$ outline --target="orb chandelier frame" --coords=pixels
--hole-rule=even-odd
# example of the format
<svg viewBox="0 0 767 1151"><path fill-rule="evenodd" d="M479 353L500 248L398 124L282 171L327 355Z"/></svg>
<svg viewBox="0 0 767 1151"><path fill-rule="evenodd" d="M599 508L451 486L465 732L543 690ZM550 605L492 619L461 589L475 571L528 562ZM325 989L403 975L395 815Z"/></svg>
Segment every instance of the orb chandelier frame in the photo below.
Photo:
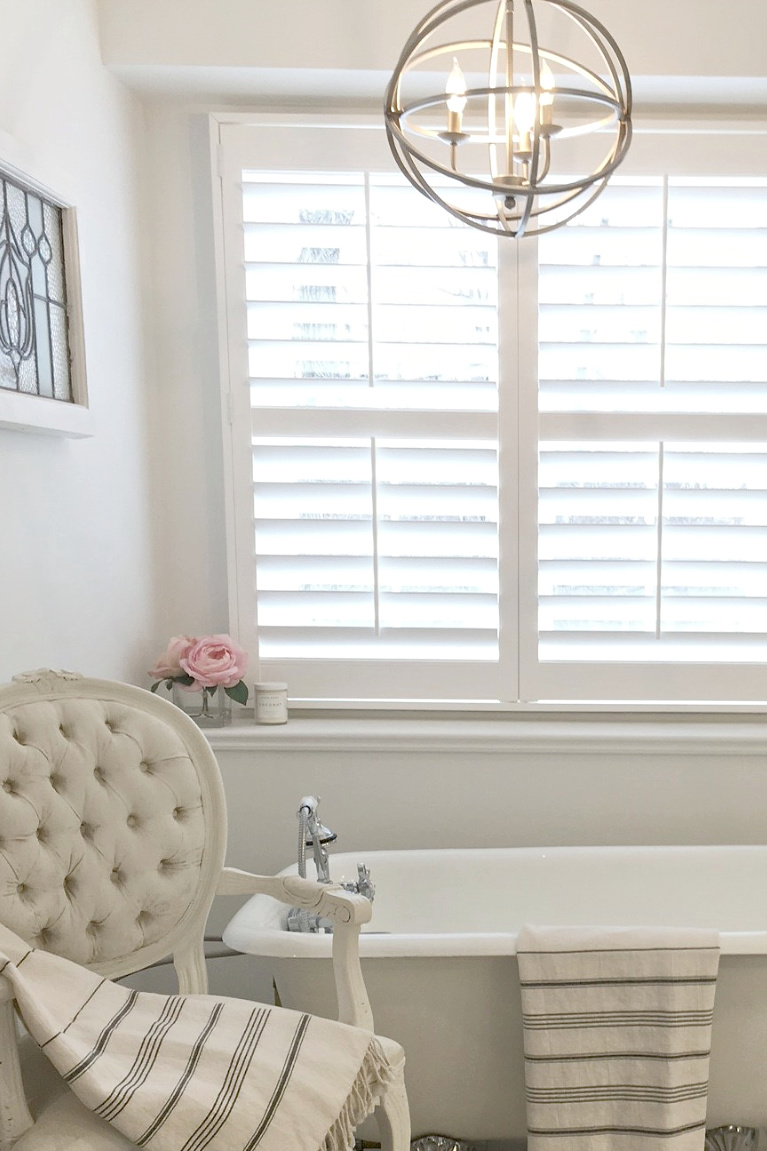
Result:
<svg viewBox="0 0 767 1151"><path fill-rule="evenodd" d="M540 234L561 226L592 204L625 156L631 140L631 82L626 62L614 38L598 20L569 0L443 0L424 17L408 38L388 86L385 99L385 123L389 144L400 170L417 189L461 221L490 233L515 237ZM572 145L564 168L551 170L562 141L599 133L607 140L603 154L584 176L572 175ZM536 7L544 22L565 24L565 42L580 36L589 64L576 62L567 50L541 43ZM489 6L495 9L487 36L450 38L449 23L465 26L464 13ZM484 83L468 86L460 61L476 74L476 61L482 58ZM472 155L461 169L462 151Z"/></svg>

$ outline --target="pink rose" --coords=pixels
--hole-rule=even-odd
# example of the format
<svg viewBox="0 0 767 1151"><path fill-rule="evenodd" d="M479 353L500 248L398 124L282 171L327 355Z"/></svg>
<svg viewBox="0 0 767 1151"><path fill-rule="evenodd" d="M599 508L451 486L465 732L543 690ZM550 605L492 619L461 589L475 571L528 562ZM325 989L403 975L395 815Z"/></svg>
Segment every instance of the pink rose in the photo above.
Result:
<svg viewBox="0 0 767 1151"><path fill-rule="evenodd" d="M147 673L155 679L174 678L184 673L180 662L197 642L196 637L186 636L177 636L170 639L166 652L158 657L153 668Z"/></svg>
<svg viewBox="0 0 767 1151"><path fill-rule="evenodd" d="M234 687L244 676L248 662L247 653L227 635L213 635L198 639L193 645L180 659L180 667L203 687Z"/></svg>

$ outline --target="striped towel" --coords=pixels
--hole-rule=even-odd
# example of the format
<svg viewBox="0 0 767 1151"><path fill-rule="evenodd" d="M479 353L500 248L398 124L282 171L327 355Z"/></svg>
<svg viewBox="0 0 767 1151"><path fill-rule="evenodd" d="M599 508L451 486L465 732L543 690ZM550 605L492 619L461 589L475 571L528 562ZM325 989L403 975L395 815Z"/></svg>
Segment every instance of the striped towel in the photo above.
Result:
<svg viewBox="0 0 767 1151"><path fill-rule="evenodd" d="M517 945L522 1001L528 1134L528 1151L561 1147L571 1151L646 1151L657 1146L676 1151L702 1151L704 1146L711 1029L719 953L719 937L715 931L654 928L522 928Z"/></svg>
<svg viewBox="0 0 767 1151"><path fill-rule="evenodd" d="M0 927L0 971L11 982L25 1026L83 1104L112 1124L138 1146L159 1151L345 1151L353 1145L353 1129L372 1110L391 1073L378 1041L369 1032L317 1017L245 1001L207 996L170 996L132 991L66 960L30 947L4 927Z"/></svg>

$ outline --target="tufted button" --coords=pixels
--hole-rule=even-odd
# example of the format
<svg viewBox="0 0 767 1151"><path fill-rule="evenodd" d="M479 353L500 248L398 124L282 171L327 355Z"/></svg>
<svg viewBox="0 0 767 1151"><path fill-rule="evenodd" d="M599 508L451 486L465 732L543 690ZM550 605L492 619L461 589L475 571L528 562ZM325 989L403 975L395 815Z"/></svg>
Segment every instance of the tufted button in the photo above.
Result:
<svg viewBox="0 0 767 1151"><path fill-rule="evenodd" d="M101 925L98 921L92 920L87 924L86 928L86 932L92 934L96 933L100 929Z"/></svg>
<svg viewBox="0 0 767 1151"><path fill-rule="evenodd" d="M13 794L15 790L14 784L9 780L5 780L2 785L3 790L8 793Z"/></svg>
<svg viewBox="0 0 767 1151"><path fill-rule="evenodd" d="M63 884L64 890L68 893L74 889L75 883L73 876L69 874L63 879Z"/></svg>
<svg viewBox="0 0 767 1151"><path fill-rule="evenodd" d="M57 792L61 790L63 786L63 777L58 773L52 772L49 778L52 788Z"/></svg>
<svg viewBox="0 0 767 1151"><path fill-rule="evenodd" d="M172 812L172 815L174 819L178 820L182 818L184 814L184 809L181 807L175 807Z"/></svg>
<svg viewBox="0 0 767 1151"><path fill-rule="evenodd" d="M65 728L64 724L59 724L59 731L62 736L66 739L70 738L69 731Z"/></svg>
<svg viewBox="0 0 767 1151"><path fill-rule="evenodd" d="M35 833L37 839L41 842L45 842L48 837L48 833L46 827L41 824L37 828Z"/></svg>
<svg viewBox="0 0 767 1151"><path fill-rule="evenodd" d="M18 883L16 888L17 894L22 895L27 891L27 885L22 882Z"/></svg>
<svg viewBox="0 0 767 1151"><path fill-rule="evenodd" d="M145 910L142 910L137 917L137 923L142 926L152 921L153 917L151 913Z"/></svg>
<svg viewBox="0 0 767 1151"><path fill-rule="evenodd" d="M80 824L80 833L84 839L88 839L92 838L93 834L93 829L91 825L85 821Z"/></svg>
<svg viewBox="0 0 767 1151"><path fill-rule="evenodd" d="M100 766L96 766L93 771L93 775L98 782L103 783L104 781L104 771Z"/></svg>
<svg viewBox="0 0 767 1151"><path fill-rule="evenodd" d="M151 764L145 760L142 760L139 765L140 770L144 773L148 773L151 772Z"/></svg>
<svg viewBox="0 0 767 1151"><path fill-rule="evenodd" d="M20 744L24 746L24 741L22 737L18 732L14 730L13 735L13 739Z"/></svg>
<svg viewBox="0 0 767 1151"><path fill-rule="evenodd" d="M138 817L134 814L129 814L126 821L128 827L135 828L139 822Z"/></svg>
<svg viewBox="0 0 767 1151"><path fill-rule="evenodd" d="M119 866L115 866L112 870L110 876L111 880L115 883L121 883L123 878L121 869Z"/></svg>
<svg viewBox="0 0 767 1151"><path fill-rule="evenodd" d="M113 731L114 731L114 726L111 720L107 719L105 721L105 725L108 730Z"/></svg>

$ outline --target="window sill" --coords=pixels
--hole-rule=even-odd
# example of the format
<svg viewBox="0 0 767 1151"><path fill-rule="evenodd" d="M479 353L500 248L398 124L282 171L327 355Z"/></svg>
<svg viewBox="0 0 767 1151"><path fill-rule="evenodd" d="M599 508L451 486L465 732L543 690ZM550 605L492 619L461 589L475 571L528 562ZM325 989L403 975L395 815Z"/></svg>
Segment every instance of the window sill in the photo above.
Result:
<svg viewBox="0 0 767 1151"><path fill-rule="evenodd" d="M292 716L285 725L256 725L246 713L227 728L206 730L206 736L215 752L274 750L285 752L328 751L350 752L496 754L558 754L619 755L625 754L722 755L764 756L767 737L767 715L743 714L584 714L576 715L559 712L543 716L532 713L496 718L423 718L383 717L369 718Z"/></svg>

